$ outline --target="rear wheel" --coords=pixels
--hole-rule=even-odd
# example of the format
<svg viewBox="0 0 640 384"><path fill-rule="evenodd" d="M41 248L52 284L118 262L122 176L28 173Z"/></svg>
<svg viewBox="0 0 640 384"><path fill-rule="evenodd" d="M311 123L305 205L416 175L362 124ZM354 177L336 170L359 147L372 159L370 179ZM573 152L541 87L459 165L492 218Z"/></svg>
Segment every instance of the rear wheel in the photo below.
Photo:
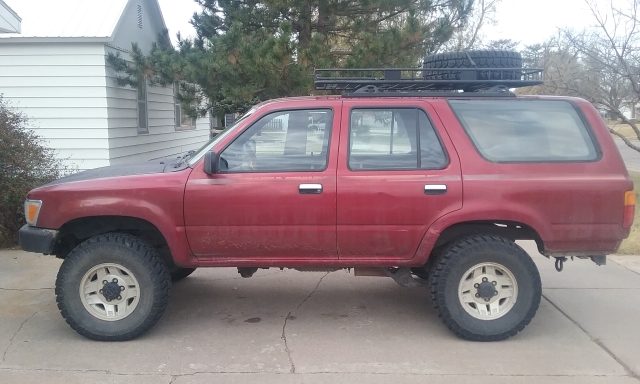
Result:
<svg viewBox="0 0 640 384"><path fill-rule="evenodd" d="M530 322L538 308L541 297L541 280L536 266L523 249L510 240L494 235L475 235L457 241L443 250L431 269L429 282L433 305L444 324L461 338L477 341L493 341L502 340L517 334Z"/></svg>
<svg viewBox="0 0 640 384"><path fill-rule="evenodd" d="M120 341L129 340L139 336L148 330L159 320L165 309L168 302L170 286L170 276L164 264L153 249L132 235L112 233L94 237L80 244L65 259L57 275L55 291L58 305L62 315L70 326L80 334L91 339L105 341Z"/></svg>

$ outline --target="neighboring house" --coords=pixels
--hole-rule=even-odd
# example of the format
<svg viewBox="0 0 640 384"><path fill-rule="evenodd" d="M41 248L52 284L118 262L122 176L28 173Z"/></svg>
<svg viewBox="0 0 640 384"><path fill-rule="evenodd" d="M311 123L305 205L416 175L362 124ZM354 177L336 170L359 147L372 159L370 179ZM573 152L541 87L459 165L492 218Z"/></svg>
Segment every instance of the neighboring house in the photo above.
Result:
<svg viewBox="0 0 640 384"><path fill-rule="evenodd" d="M626 118L631 120L635 120L637 121L640 115L640 104L633 103L633 102L623 104L620 108L620 110Z"/></svg>
<svg viewBox="0 0 640 384"><path fill-rule="evenodd" d="M83 169L166 157L197 148L209 138L209 118L192 119L181 114L181 106L175 102L173 87L144 86L139 89L117 86L113 71L106 64L107 52L120 52L126 59L132 42L137 42L144 52L148 52L165 25L157 0L3 0L13 7L13 12L0 0L0 15L11 14L16 21L22 18L21 33L7 33L0 23L0 94L31 119L31 125L63 158Z"/></svg>

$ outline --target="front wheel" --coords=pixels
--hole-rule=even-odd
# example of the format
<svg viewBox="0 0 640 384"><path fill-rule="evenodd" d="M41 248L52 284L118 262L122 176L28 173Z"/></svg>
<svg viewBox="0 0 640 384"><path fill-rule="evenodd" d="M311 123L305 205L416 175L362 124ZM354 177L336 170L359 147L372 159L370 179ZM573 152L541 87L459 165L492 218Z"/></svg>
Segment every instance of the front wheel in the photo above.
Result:
<svg viewBox="0 0 640 384"><path fill-rule="evenodd" d="M527 253L511 240L493 235L476 235L459 240L443 250L432 267L429 283L433 305L444 324L459 336L465 339L477 341L494 341L506 339L521 331L531 321L537 310L541 297L541 282L537 268Z"/></svg>
<svg viewBox="0 0 640 384"><path fill-rule="evenodd" d="M196 269L197 268L185 268L174 266L176 267L169 268L170 277L172 282L176 282L182 280L192 274Z"/></svg>
<svg viewBox="0 0 640 384"><path fill-rule="evenodd" d="M170 287L170 276L154 249L141 242L138 238L127 234L110 233L94 237L80 244L65 259L57 275L55 291L59 310L68 324L81 335L94 340L107 341L122 341L136 338L151 328L159 319L167 306Z"/></svg>

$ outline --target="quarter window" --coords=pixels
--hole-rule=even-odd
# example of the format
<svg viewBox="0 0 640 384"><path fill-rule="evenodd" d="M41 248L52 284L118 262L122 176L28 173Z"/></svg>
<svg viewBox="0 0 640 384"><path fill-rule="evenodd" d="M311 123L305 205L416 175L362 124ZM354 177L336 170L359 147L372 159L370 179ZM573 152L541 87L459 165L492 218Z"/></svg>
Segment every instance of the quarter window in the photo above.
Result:
<svg viewBox="0 0 640 384"><path fill-rule="evenodd" d="M416 108L407 109L355 109L351 110L350 128L350 147L348 165L351 170L419 169L442 169L447 165L448 160L440 141L432 125L424 111Z"/></svg>
<svg viewBox="0 0 640 384"><path fill-rule="evenodd" d="M327 168L328 156L328 146L331 130L333 114L331 110L325 109L317 110L298 110L274 112L263 117L246 130L230 145L222 152L220 168L222 172L270 172L305 171L322 171Z"/></svg>
<svg viewBox="0 0 640 384"><path fill-rule="evenodd" d="M595 145L585 125L573 105L566 101L530 100L451 100L450 104L479 153L488 160L498 162L546 162L591 161L596 160L598 156Z"/></svg>

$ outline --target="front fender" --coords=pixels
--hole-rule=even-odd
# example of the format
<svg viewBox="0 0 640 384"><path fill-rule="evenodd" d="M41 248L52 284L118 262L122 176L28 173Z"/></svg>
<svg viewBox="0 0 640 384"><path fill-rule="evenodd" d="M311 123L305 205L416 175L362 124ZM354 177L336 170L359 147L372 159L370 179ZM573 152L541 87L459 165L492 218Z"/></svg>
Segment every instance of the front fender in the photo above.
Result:
<svg viewBox="0 0 640 384"><path fill-rule="evenodd" d="M67 222L80 218L100 216L124 216L142 219L154 225L161 232L168 244L174 259L179 264L189 265L193 263L185 232L183 210L184 185L191 169L177 172L153 174L91 180L57 184L35 189L28 194L28 198L42 200L42 206L38 218L37 227L52 229L58 229Z"/></svg>

